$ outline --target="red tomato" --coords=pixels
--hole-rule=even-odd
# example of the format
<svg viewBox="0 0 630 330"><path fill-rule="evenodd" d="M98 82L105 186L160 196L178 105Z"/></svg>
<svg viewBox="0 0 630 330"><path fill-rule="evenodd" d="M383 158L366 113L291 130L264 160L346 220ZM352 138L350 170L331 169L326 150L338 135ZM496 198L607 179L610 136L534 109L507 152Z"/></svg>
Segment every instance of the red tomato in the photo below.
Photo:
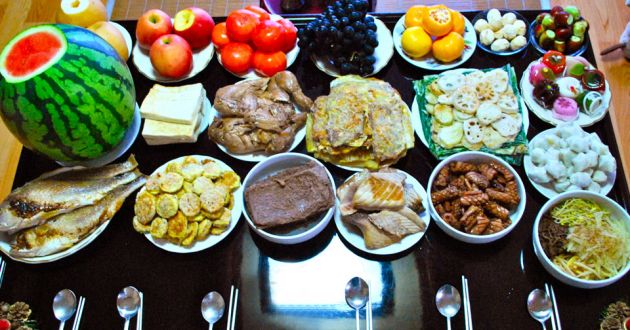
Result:
<svg viewBox="0 0 630 330"><path fill-rule="evenodd" d="M229 71L236 73L243 73L251 68L253 53L253 49L247 43L230 42L223 47L221 53L221 58L223 66Z"/></svg>
<svg viewBox="0 0 630 330"><path fill-rule="evenodd" d="M259 20L257 15L252 12L244 9L240 9L230 13L226 21L227 35L230 40L238 42L248 42L251 38L252 33L260 21Z"/></svg>
<svg viewBox="0 0 630 330"><path fill-rule="evenodd" d="M283 33L284 27L280 23L270 20L266 20L268 21L263 21L258 24L252 35L252 40L257 49L264 52L274 52L278 51L282 49L284 45L283 37Z"/></svg>
<svg viewBox="0 0 630 330"><path fill-rule="evenodd" d="M212 41L215 46L219 48L219 50L228 43L230 42L230 40L227 35L226 28L226 23L224 22L216 25L212 33Z"/></svg>
<svg viewBox="0 0 630 330"><path fill-rule="evenodd" d="M260 21L269 20L270 18L270 14L264 9L256 5L250 5L245 7L245 11L246 10L250 11L257 15Z"/></svg>
<svg viewBox="0 0 630 330"><path fill-rule="evenodd" d="M11 323L6 319L0 319L0 330L10 330L11 328Z"/></svg>
<svg viewBox="0 0 630 330"><path fill-rule="evenodd" d="M287 19L282 19L277 22L283 26L283 44L282 51L287 52L294 48L295 44L297 40L297 29L292 22Z"/></svg>
<svg viewBox="0 0 630 330"><path fill-rule="evenodd" d="M285 53L281 51L271 53L267 53L259 51L256 51L253 58L254 68L257 72L269 77L273 76L275 73L280 72L285 70L287 66L287 61Z"/></svg>

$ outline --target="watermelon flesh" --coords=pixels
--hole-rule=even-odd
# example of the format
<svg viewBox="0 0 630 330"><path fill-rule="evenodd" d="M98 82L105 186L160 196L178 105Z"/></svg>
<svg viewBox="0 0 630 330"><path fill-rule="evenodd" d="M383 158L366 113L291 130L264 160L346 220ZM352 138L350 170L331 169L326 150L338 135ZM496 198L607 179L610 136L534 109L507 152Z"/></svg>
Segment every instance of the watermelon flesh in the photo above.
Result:
<svg viewBox="0 0 630 330"><path fill-rule="evenodd" d="M73 162L98 158L119 144L130 125L135 111L135 87L127 65L107 42L89 30L69 25L42 25L25 30L10 41L0 55L0 115L11 132L28 148L58 161Z"/></svg>

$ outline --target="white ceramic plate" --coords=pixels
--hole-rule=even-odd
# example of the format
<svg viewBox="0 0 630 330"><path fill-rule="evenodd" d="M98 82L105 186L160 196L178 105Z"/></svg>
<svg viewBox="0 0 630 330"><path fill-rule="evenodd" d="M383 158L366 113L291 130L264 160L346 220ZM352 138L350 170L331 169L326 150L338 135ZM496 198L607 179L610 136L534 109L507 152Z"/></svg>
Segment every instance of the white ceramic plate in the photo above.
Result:
<svg viewBox="0 0 630 330"><path fill-rule="evenodd" d="M401 40L402 35L405 29L404 24L405 16L403 15L397 22L394 28L393 35L394 46L399 54L404 60L417 67L429 70L447 70L459 66L468 60L474 52L477 46L477 36L473 26L469 20L464 17L465 21L465 30L464 37L465 47L462 56L458 59L449 63L443 63L436 60L430 53L419 59L415 59L408 56L402 49Z"/></svg>
<svg viewBox="0 0 630 330"><path fill-rule="evenodd" d="M412 103L411 109L412 123L414 130L416 134L421 141L427 148L429 147L428 142L424 136L423 127L423 123L420 118L420 112L419 107L417 103L417 96L414 96ZM523 126L526 134L529 127L529 118L527 108L524 101L521 95L521 102ZM468 71L472 69L455 69L448 72L451 73L463 73Z"/></svg>
<svg viewBox="0 0 630 330"><path fill-rule="evenodd" d="M11 249L10 244L12 236L6 233L0 233L0 251L13 260L24 263L31 264L40 264L52 262L72 255L88 245L98 237L106 228L111 220L112 219L103 223L93 232L69 249L46 256L38 257L14 257L9 252Z"/></svg>
<svg viewBox="0 0 630 330"><path fill-rule="evenodd" d="M262 151L254 152L253 153L239 154L230 152L223 144L216 143L219 149L228 155L232 157L243 161L252 162L259 162L269 158L272 154L268 154ZM304 140L306 131L306 126L297 131L292 144L289 149L283 152L290 152L293 150ZM213 122L215 117L220 117L220 116L216 109L212 106L210 110L208 122L211 123ZM298 111L296 107L296 112Z"/></svg>
<svg viewBox="0 0 630 330"><path fill-rule="evenodd" d="M552 110L544 108L535 101L533 94L534 87L529 80L529 73L532 66L541 60L537 60L532 62L523 73L520 83L520 85L522 96L529 109L538 117L542 120L555 126L562 123L566 123L566 122L552 117ZM611 100L610 83L606 80L606 87L603 98L605 109L599 113L592 116L590 116L580 111L578 117L575 121L576 124L582 127L588 127L602 120L608 111ZM592 64L590 68L594 68Z"/></svg>
<svg viewBox="0 0 630 330"><path fill-rule="evenodd" d="M156 71L151 63L148 50L140 48L137 41L133 48L133 62L140 73L149 79L154 81L168 83L182 81L191 78L195 76L206 68L214 55L214 47L212 43L202 49L197 50L193 50L193 68L189 74L180 78L175 79L162 76Z"/></svg>
<svg viewBox="0 0 630 330"><path fill-rule="evenodd" d="M540 184L532 180L529 174L532 170L534 166L532 162L529 153L524 158L523 164L525 172L529 181L541 194L550 199L555 197L560 194L560 193L555 190L551 184ZM607 173L608 179L606 185L602 186L599 193L603 195L607 195L612 189L614 185L616 178L616 171L611 173ZM557 128L551 128L540 133L533 138L529 143L529 150L532 150L531 146L537 141L541 139L545 136L554 133Z"/></svg>
<svg viewBox="0 0 630 330"><path fill-rule="evenodd" d="M234 200L233 209L232 209L230 225L224 232L219 235L209 235L204 241L195 241L191 246L186 247L172 243L165 239L156 239L152 237L150 233L144 234L147 239L156 246L167 251L177 253L189 253L196 252L207 249L217 244L229 235L236 226L241 216L243 203L242 184L236 191L232 192ZM198 160L198 161L211 160L220 165L223 169L233 171L232 169L220 160L208 156L196 155L191 156ZM170 161L164 164L154 171L151 175L165 171L168 164L174 162L182 162L187 156L183 156ZM144 187L137 193L139 194L145 191Z"/></svg>
<svg viewBox="0 0 630 330"><path fill-rule="evenodd" d="M287 63L287 70L295 61L299 53L300 49L297 43L300 40L298 39L293 49L286 53ZM249 79L254 78L267 77L259 74L251 67L246 73L238 74L225 69L230 73L235 76L241 78ZM283 18L282 17L273 13L270 20L277 21ZM221 53L217 49L217 58L221 66L225 68L222 63Z"/></svg>
<svg viewBox="0 0 630 330"><path fill-rule="evenodd" d="M375 75L385 67L389 62L393 55L393 42L390 30L386 27L385 23L377 18L373 18L377 28L376 32L379 45L374 49L374 54L376 61L374 64L374 69L372 73L367 76ZM312 54L311 59L317 68L329 75L335 77L341 76L340 72L333 65L328 57L319 57Z"/></svg>
<svg viewBox="0 0 630 330"><path fill-rule="evenodd" d="M425 230L405 237L400 241L389 246L378 249L368 249L365 244L361 231L356 227L343 221L341 215L339 208L339 199L336 200L337 205L334 218L338 230L341 236L353 246L358 249L367 253L377 255L390 255L402 252L414 246L424 235L428 229L430 218L427 201L428 201L427 194L425 190L422 186L414 177L403 171L397 170L401 173L404 173L407 177L406 182L413 185L414 190L418 193L421 198L424 209L419 215L426 226Z"/></svg>
<svg viewBox="0 0 630 330"><path fill-rule="evenodd" d="M131 55L132 47L133 46L131 37L129 33L124 27L117 23L113 21L109 21L120 31L124 38L127 46L128 52L128 57L132 56Z"/></svg>
<svg viewBox="0 0 630 330"><path fill-rule="evenodd" d="M121 156L132 146L136 139L140 130L141 118L139 107L136 102L134 116L131 123L122 140L115 148L98 158L86 161L72 162L63 162L57 161L57 163L65 167L75 166L98 167L111 163Z"/></svg>

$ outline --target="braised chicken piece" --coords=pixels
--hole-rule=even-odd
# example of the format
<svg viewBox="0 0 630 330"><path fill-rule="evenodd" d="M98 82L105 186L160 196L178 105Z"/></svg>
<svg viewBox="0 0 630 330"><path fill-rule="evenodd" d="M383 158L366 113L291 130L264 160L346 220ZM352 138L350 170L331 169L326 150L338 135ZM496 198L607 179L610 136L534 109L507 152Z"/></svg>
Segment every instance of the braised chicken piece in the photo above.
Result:
<svg viewBox="0 0 630 330"><path fill-rule="evenodd" d="M313 103L311 99L304 95L294 74L288 71L282 71L270 78L263 78L252 80L248 80L221 88L216 93L214 104L222 118L215 118L208 131L209 136L212 140L225 146L232 153L247 153L257 151L264 151L271 154L286 151L293 142L296 132L304 126L306 119L306 113L295 113L295 106L302 111L309 111Z"/></svg>

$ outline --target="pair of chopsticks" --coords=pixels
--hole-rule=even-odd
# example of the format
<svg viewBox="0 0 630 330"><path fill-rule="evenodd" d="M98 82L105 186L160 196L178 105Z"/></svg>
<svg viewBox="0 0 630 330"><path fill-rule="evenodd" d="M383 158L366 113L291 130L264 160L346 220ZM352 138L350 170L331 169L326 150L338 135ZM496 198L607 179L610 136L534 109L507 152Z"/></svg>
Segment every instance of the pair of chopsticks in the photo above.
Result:
<svg viewBox="0 0 630 330"><path fill-rule="evenodd" d="M236 315L237 311L238 299L239 289L234 287L234 285L231 286L230 299L228 313L227 330L234 330L235 325L236 321Z"/></svg>
<svg viewBox="0 0 630 330"><path fill-rule="evenodd" d="M372 298L371 300L372 291L371 282L368 278L368 298L366 310L366 329L368 330L372 330L373 328L372 306Z"/></svg>
<svg viewBox="0 0 630 330"><path fill-rule="evenodd" d="M468 330L473 330L472 319L471 309L470 304L470 299L468 283L468 279L463 275L462 276L462 288L464 301L463 303L464 309L465 325L465 329Z"/></svg>
<svg viewBox="0 0 630 330"><path fill-rule="evenodd" d="M0 286L1 288L2 284L6 267L6 262L0 256Z"/></svg>
<svg viewBox="0 0 630 330"><path fill-rule="evenodd" d="M85 298L82 296L80 296L76 314L75 317L72 328L72 330L78 330L80 326L81 318L82 320L82 315L84 308L85 302Z"/></svg>
<svg viewBox="0 0 630 330"><path fill-rule="evenodd" d="M560 318L557 306L555 295L555 293L552 285L550 284L545 283L545 290L547 294L550 298L552 302L553 307L553 311L551 317L552 329L555 330L560 330L562 329L560 321Z"/></svg>

